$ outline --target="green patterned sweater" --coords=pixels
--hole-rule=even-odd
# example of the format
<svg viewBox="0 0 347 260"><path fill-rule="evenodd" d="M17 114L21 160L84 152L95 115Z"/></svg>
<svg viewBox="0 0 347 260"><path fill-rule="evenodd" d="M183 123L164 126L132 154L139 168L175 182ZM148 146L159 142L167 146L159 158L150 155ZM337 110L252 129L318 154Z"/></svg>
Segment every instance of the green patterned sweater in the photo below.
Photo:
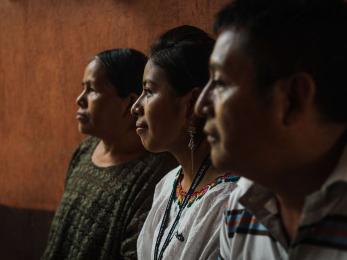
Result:
<svg viewBox="0 0 347 260"><path fill-rule="evenodd" d="M131 161L120 165L103 168L97 166L92 163L91 156L100 139L91 137L82 142L71 160L66 178L65 189L61 202L52 223L46 249L41 259L73 260L84 259L136 259L136 244L137 238L151 205L155 186L160 179L177 164L168 154L156 154L148 153L137 160Z"/></svg>

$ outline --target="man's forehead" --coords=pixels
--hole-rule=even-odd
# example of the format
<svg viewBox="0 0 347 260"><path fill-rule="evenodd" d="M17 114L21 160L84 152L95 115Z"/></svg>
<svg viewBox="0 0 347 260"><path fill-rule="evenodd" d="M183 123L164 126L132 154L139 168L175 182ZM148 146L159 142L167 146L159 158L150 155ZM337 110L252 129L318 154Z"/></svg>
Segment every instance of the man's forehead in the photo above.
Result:
<svg viewBox="0 0 347 260"><path fill-rule="evenodd" d="M210 62L211 68L216 67L228 66L232 66L234 62L235 57L239 57L241 54L241 47L242 36L240 32L230 29L231 30L226 30L222 32L219 36L217 40L213 51L211 55Z"/></svg>
<svg viewBox="0 0 347 260"><path fill-rule="evenodd" d="M231 30L227 30L223 32L222 32L218 38L211 56L210 62L212 67L214 66L219 67L223 65L226 65L227 61L229 58L230 52L232 49L238 36L237 36L235 32Z"/></svg>

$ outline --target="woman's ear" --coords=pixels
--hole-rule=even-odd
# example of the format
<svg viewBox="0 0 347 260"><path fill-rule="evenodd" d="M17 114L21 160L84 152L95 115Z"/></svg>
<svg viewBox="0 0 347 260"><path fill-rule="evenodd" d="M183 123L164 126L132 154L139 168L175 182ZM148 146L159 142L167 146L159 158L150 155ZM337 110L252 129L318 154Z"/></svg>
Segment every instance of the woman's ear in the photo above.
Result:
<svg viewBox="0 0 347 260"><path fill-rule="evenodd" d="M126 98L126 104L123 114L125 116L132 113L130 111L132 106L135 103L139 96L135 93L130 93Z"/></svg>
<svg viewBox="0 0 347 260"><path fill-rule="evenodd" d="M189 93L189 97L187 105L187 116L190 118L194 112L194 107L197 100L202 90L201 88L195 87Z"/></svg>

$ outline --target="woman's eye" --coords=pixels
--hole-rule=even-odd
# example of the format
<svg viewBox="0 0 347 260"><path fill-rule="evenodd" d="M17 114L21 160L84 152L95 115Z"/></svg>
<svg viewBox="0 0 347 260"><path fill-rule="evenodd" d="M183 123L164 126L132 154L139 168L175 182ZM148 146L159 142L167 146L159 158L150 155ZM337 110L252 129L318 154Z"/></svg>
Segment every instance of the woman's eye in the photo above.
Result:
<svg viewBox="0 0 347 260"><path fill-rule="evenodd" d="M96 92L96 89L92 87L89 86L87 89L88 92Z"/></svg>
<svg viewBox="0 0 347 260"><path fill-rule="evenodd" d="M214 80L214 85L217 87L222 87L226 86L225 82L221 80Z"/></svg>
<svg viewBox="0 0 347 260"><path fill-rule="evenodd" d="M218 90L222 90L224 89L226 85L224 81L220 80L212 80L212 84L214 88L214 89Z"/></svg>
<svg viewBox="0 0 347 260"><path fill-rule="evenodd" d="M153 93L150 89L146 88L144 88L143 91L146 96L149 96L153 94Z"/></svg>

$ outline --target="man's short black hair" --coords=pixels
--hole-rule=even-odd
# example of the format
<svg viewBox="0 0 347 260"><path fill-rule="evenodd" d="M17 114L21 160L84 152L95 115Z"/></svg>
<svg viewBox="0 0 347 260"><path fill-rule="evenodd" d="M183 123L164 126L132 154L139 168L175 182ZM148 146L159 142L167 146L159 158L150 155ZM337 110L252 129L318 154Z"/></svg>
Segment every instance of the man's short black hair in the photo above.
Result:
<svg viewBox="0 0 347 260"><path fill-rule="evenodd" d="M327 118L339 122L347 122L347 25L347 4L342 0L235 0L220 11L217 15L214 28L217 33L231 28L246 33L248 38L246 50L254 62L256 73L256 82L259 90L264 93L271 91L272 83L278 79L288 77L294 73L305 72L310 74L314 80L317 88L316 101L318 107Z"/></svg>

